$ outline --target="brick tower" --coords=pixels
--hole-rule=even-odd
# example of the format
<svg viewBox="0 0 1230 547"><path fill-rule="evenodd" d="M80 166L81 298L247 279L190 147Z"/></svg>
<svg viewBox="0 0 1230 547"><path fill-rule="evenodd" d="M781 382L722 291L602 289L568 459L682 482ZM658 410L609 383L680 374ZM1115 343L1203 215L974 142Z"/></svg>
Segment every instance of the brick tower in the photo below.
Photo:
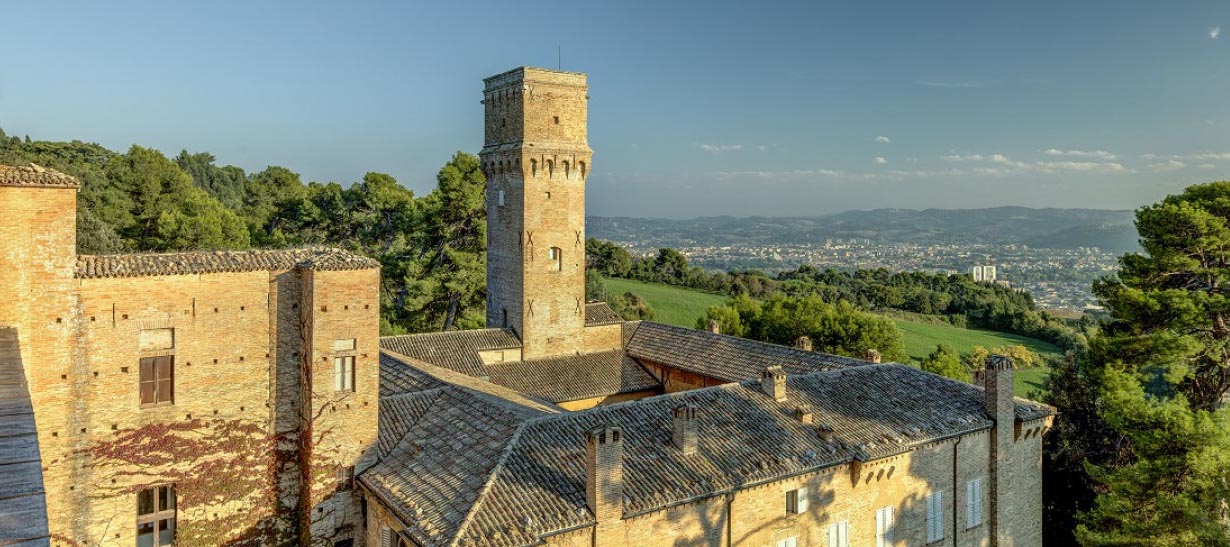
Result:
<svg viewBox="0 0 1230 547"><path fill-rule="evenodd" d="M584 312L585 181L591 167L592 152L587 143L587 82L584 74L523 67L484 79L485 141L480 155L487 182L488 244L487 326L513 328L522 339L524 359L575 353L583 347Z"/></svg>

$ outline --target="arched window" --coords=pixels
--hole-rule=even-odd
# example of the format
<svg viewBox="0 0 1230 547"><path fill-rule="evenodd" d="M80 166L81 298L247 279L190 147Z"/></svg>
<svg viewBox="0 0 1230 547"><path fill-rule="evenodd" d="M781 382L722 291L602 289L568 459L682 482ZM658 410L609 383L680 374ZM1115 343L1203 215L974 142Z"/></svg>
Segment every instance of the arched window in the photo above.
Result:
<svg viewBox="0 0 1230 547"><path fill-rule="evenodd" d="M564 161L563 164L564 178L569 180L570 176L570 164L568 161Z"/></svg>
<svg viewBox="0 0 1230 547"><path fill-rule="evenodd" d="M532 178L537 176L538 163L536 159L531 159L530 163L531 167L531 174Z"/></svg>
<svg viewBox="0 0 1230 547"><path fill-rule="evenodd" d="M554 160L547 160L546 165L548 174L548 178L553 178L554 172Z"/></svg>
<svg viewBox="0 0 1230 547"><path fill-rule="evenodd" d="M579 164L579 170L580 177L583 181L587 175L586 171L587 167L586 162L582 161Z"/></svg>

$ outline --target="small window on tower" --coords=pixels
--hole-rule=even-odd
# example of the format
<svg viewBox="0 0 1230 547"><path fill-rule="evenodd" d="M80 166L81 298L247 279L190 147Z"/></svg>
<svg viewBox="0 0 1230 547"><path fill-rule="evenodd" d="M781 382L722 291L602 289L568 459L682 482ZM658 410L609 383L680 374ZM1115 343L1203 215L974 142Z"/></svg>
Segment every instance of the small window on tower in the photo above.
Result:
<svg viewBox="0 0 1230 547"><path fill-rule="evenodd" d="M554 116L553 119L553 123L556 125L560 124L559 123L559 118L558 116Z"/></svg>
<svg viewBox="0 0 1230 547"><path fill-rule="evenodd" d="M551 247L549 250L549 259L551 262L551 267L553 270L560 271L562 270L562 250L557 247Z"/></svg>
<svg viewBox="0 0 1230 547"><path fill-rule="evenodd" d="M505 194L504 190L499 190L497 194L497 198L498 206L505 206Z"/></svg>

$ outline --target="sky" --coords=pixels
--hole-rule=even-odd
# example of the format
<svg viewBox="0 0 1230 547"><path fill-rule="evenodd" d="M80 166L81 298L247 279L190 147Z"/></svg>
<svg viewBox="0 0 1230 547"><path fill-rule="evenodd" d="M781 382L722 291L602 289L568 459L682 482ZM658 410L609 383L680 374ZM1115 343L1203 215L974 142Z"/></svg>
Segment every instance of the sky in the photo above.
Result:
<svg viewBox="0 0 1230 547"><path fill-rule="evenodd" d="M1230 0L1211 1L727 2L533 2L81 2L0 0L5 27L0 37L0 129L39 140L84 140L121 150L138 143L174 155L185 148L252 171L282 164L310 180L349 184L370 171L389 173L420 196L431 191L437 170L458 150L477 153L482 143L482 78L525 64L587 73L590 82L589 135L595 158L586 192L590 215L680 218L717 215L817 215L852 209L1001 206L1135 208L1199 182L1230 179L1230 33Z"/></svg>

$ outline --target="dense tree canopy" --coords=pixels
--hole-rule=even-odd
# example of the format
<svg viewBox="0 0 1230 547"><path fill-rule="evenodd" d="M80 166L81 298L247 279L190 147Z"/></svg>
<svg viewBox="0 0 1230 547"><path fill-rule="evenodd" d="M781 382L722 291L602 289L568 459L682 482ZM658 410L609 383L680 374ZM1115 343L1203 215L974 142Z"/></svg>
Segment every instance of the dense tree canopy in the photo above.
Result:
<svg viewBox="0 0 1230 547"><path fill-rule="evenodd" d="M1077 529L1077 538L1083 545L1230 545L1230 522L1226 504L1230 496L1230 413L1224 406L1230 380L1230 181L1195 186L1137 211L1137 227L1144 253L1123 255L1119 277L1098 282L1093 289L1110 312L1111 322L1092 341L1086 362L1052 384L1053 397L1070 407L1063 410L1086 422L1101 420L1085 428L1064 427L1062 413L1059 445L1083 455L1097 498Z"/></svg>
<svg viewBox="0 0 1230 547"><path fill-rule="evenodd" d="M891 361L903 361L907 359L901 333L890 319L861 311L848 302L827 303L816 295L797 297L782 295L775 295L763 301L756 301L743 294L720 306L711 307L706 315L698 320L697 328L703 328L711 320L717 320L723 333L790 346L801 336L810 337L814 350L860 358L870 349L878 350L884 359Z"/></svg>
<svg viewBox="0 0 1230 547"><path fill-rule="evenodd" d="M965 382L969 382L971 369L963 364L958 353L950 346L946 344L939 344L936 349L932 352L922 361L921 366L923 370Z"/></svg>

